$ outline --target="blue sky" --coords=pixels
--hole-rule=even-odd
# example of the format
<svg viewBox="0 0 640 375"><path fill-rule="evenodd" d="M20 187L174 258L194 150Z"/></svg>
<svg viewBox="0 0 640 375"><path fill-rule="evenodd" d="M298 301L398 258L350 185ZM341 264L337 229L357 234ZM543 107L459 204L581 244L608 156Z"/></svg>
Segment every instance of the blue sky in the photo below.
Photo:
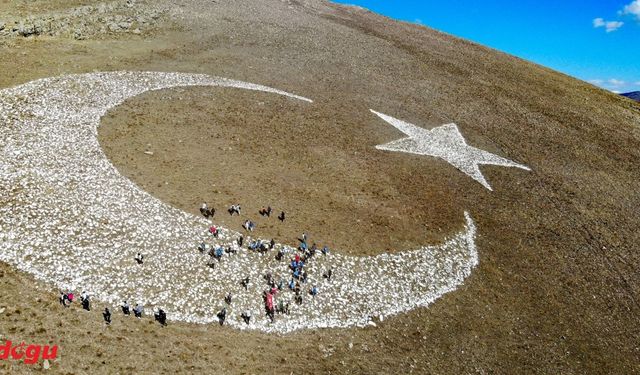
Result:
<svg viewBox="0 0 640 375"><path fill-rule="evenodd" d="M393 18L418 23L489 46L557 70L615 92L640 91L640 0L555 0L483 1L457 0L439 1L421 0L335 0L340 3L358 5Z"/></svg>

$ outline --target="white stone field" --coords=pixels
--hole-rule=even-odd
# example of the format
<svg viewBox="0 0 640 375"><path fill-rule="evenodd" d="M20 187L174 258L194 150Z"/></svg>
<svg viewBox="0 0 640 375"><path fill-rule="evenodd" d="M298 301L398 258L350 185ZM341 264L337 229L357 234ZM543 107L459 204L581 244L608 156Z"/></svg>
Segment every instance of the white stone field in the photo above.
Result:
<svg viewBox="0 0 640 375"><path fill-rule="evenodd" d="M375 114L408 136L385 144L376 146L377 149L391 151L403 152L436 157L443 159L467 175L480 183L489 190L493 190L479 169L479 165L492 165L519 168L530 172L530 168L499 156L468 145L455 123L447 124L428 130L378 112L370 110Z"/></svg>
<svg viewBox="0 0 640 375"><path fill-rule="evenodd" d="M95 309L103 304L118 306L125 299L131 304L143 303L147 313L161 306L172 320L202 323L217 322L216 313L225 306L224 296L231 291L234 300L227 310L226 324L239 329L251 329L281 333L307 328L364 326L371 323L373 317L392 315L427 305L462 284L479 262L474 242L477 229L467 212L460 231L441 244L408 251L369 257L344 256L333 250L329 255L317 254L305 268L310 275L304 290L315 284L320 292L315 298L305 293L303 304L293 303L294 294L285 287L274 299L290 302L290 315L277 315L273 323L265 315L262 292L267 286L262 276L269 271L278 280L290 281L289 259L296 249L280 245L263 255L237 246L235 241L239 233L222 228L220 238L215 240L206 233L209 223L206 219L188 214L161 202L121 175L105 156L97 140L97 128L104 113L127 99L151 90L185 86L212 86L268 92L307 102L312 100L264 86L198 74L147 72L107 72L44 79L0 91L0 259L58 288L90 292ZM234 254L225 254L214 269L207 266L209 256L198 251L196 246L203 241L215 245L231 246L239 251ZM248 326L239 316L246 310L252 311L253 318ZM274 260L276 251L283 248L288 252L283 261ZM146 255L144 265L138 265L133 259L139 251ZM330 281L323 279L322 272L332 268L333 275ZM246 291L239 281L246 277L251 279Z"/></svg>

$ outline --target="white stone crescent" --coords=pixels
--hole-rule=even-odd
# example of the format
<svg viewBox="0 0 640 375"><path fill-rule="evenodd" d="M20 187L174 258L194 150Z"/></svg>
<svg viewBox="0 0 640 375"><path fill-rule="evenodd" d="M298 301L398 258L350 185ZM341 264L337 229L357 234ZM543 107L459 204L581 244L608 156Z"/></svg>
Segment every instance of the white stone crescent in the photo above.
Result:
<svg viewBox="0 0 640 375"><path fill-rule="evenodd" d="M160 307L167 311L169 319L197 323L217 322L216 314L224 305L223 298L229 291L234 295L225 323L235 328L280 333L309 328L366 326L373 317L392 315L428 305L444 294L459 287L479 261L474 241L476 229L470 216L466 213L464 227L441 244L408 251L367 257L347 256L334 252L316 255L309 263L309 285L316 285L320 291L316 297L305 295L302 305L293 304L293 292L283 289L275 298L290 303L290 315L277 315L273 323L265 316L261 294L266 285L261 276L270 271L276 278L291 279L287 261L277 262L272 251L263 256L243 248L235 254L225 255L214 270L206 266L208 257L195 249L202 240L212 244L213 239L207 235L208 221L170 206L153 197L119 173L106 157L97 139L97 128L104 113L127 99L148 91L184 86L206 86L229 87L272 93L307 102L312 100L264 86L200 74L150 72L103 72L42 79L0 91L0 259L59 288L90 292L94 299L94 308L102 308L99 301L116 306L125 301L144 304L147 312L152 308ZM236 248L237 232L222 228L217 244ZM247 309L254 317L247 326L239 316ZM142 266L132 261L138 251L147 255ZM329 268L334 271L330 281L323 279L322 272ZM239 283L246 275L251 281L246 291ZM291 252L292 248L278 244L276 248Z"/></svg>

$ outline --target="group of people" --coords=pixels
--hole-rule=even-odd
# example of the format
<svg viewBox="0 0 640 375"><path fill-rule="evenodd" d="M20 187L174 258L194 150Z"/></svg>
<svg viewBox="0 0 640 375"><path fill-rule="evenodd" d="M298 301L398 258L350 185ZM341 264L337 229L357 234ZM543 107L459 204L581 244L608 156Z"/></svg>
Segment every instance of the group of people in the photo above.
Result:
<svg viewBox="0 0 640 375"><path fill-rule="evenodd" d="M122 312L125 316L129 316L133 310L133 312L135 317L141 319L145 308L138 302L132 310L127 302L128 301L123 301L121 308ZM65 307L69 307L75 299L74 293L61 291L59 299L60 304ZM80 297L82 308L87 311L91 311L90 296L86 291L83 291ZM166 313L160 308L154 315L156 321L163 325L166 325ZM105 307L103 314L103 318L106 324L110 325L112 321L111 318L111 312L108 307Z"/></svg>
<svg viewBox="0 0 640 375"><path fill-rule="evenodd" d="M307 246L307 234L303 233L297 250L302 254L296 253L290 260L291 279L287 286L294 292L296 303L301 304L302 300L301 284L307 283L308 276L304 265L315 255L317 248L315 242L311 247ZM280 279L278 284L269 272L265 277L268 287L262 294L266 315L271 321L275 320L276 313L289 314L289 304L282 299L276 304L276 296L284 287L284 280ZM219 261L225 253L230 254L237 251L230 246L226 248L222 246L213 247L202 242L198 248L201 252L208 253L211 257L210 267L214 267L213 259ZM254 240L248 242L247 248L254 251L267 252L275 248L275 239L270 241ZM129 316L133 310L135 318L142 318L144 307L138 304L132 309L126 300L120 307L124 316ZM73 293L60 291L60 303L65 307L71 306L75 297ZM90 295L84 290L80 297L82 308L87 311L91 310ZM154 319L164 326L167 322L167 314L162 308L154 313ZM204 202L199 211L206 217L212 217L215 213L215 208L210 208ZM228 308L225 307L216 314L221 326L225 323ZM106 324L110 326L112 313L106 306L102 314ZM250 324L252 316L250 311L246 310L240 315L245 324ZM231 215L240 214L241 206L237 204L229 207L228 211ZM255 223L247 219L242 226L248 231L255 230ZM258 212L263 216L270 217L273 211L269 205ZM309 288L309 295L316 296L319 292L318 286L314 285ZM219 229L212 225L209 229L209 233L217 238L219 234ZM137 253L135 260L139 265L144 263L144 254ZM276 260L280 261L284 258L285 252L281 247L276 256ZM247 291L250 279L247 277L241 280L241 284ZM227 306L232 304L232 296L230 292L224 299ZM332 273L331 269L322 274L324 278L330 281ZM238 247L244 246L244 238L241 234L237 240ZM285 221L285 213L283 210L277 218L281 221ZM325 246L321 251L325 255L329 253L329 249Z"/></svg>
<svg viewBox="0 0 640 375"><path fill-rule="evenodd" d="M256 224L252 221L247 219L248 220L245 220L242 226L246 231L252 232L256 228Z"/></svg>
<svg viewBox="0 0 640 375"><path fill-rule="evenodd" d="M315 256L319 249L315 243L308 247L308 236L306 232L300 237L296 253L291 257L289 266L292 276L287 284L282 278L277 282L269 272L264 276L267 286L262 295L266 316L273 322L277 314L289 314L289 302L285 303L285 298L275 298L286 286L294 293L294 301L298 304L303 304L303 290L302 286L308 282L308 275L305 265ZM242 233L236 240L237 245L241 248L245 245L248 250L265 253L276 248L275 240L267 241L257 239L246 241ZM221 246L208 245L203 242L197 248L203 253L208 253L211 257L208 263L209 267L215 267L225 253L236 252L231 247L225 248ZM216 314L219 324L223 325L227 317L227 306L225 306ZM250 324L252 316L250 311L246 310L241 313L240 317L246 324ZM264 217L270 217L273 212L271 206L260 208L259 214ZM318 285L310 285L307 293L312 297L316 297L320 292ZM282 261L287 253L286 248L281 247L274 258L278 261ZM254 231L255 223L248 219L243 222L243 228L248 231ZM233 205L227 210L231 215L240 214L240 205ZM246 277L239 282L248 291L250 278ZM327 281L331 281L332 270L328 269L322 275ZM230 293L224 298L226 305L232 305L232 297ZM209 230L210 234L217 238L217 228L212 225ZM323 255L329 255L329 248L325 246L320 250ZM285 221L285 213L283 210L277 218L281 221Z"/></svg>
<svg viewBox="0 0 640 375"><path fill-rule="evenodd" d="M315 243L311 246L307 245L308 235L303 232L295 254L290 260L289 268L291 272L291 277L287 286L294 294L294 300L298 305L303 303L302 289L301 284L307 284L308 276L305 266L315 255L318 249ZM283 297L276 302L276 297L284 288L285 281L281 278L277 283L270 272L264 276L267 286L262 295L266 315L273 323L276 314L289 314L289 302L285 303ZM215 268L215 261L219 261L225 253L229 254L236 253L236 249L230 246L226 248L222 246L213 247L202 242L197 249L211 256L208 266ZM275 239L268 241L256 240L248 241L247 249L260 252L267 252L275 249ZM133 310L135 318L142 318L144 307L138 304L132 309L126 300L120 307L124 316L129 316ZM73 302L75 297L73 293L60 291L60 304L68 308ZM91 310L91 298L84 290L80 297L82 308L87 311ZM167 314L162 308L154 313L154 319L164 326L167 322ZM212 217L216 211L204 202L199 211L206 217ZM225 307L216 314L220 325L224 324L227 314L227 307ZM253 315L248 309L241 313L240 318L249 325ZM106 306L102 314L106 324L110 325L112 321L110 309ZM232 216L235 214L240 215L241 206L236 204L229 207L228 211ZM259 210L260 215L270 217L273 211L272 207L268 206ZM308 288L308 292L313 298L319 294L319 289L317 285L313 285ZM242 226L248 231L255 230L255 223L247 219ZM286 253L285 248L280 248L275 257L276 261L282 261ZM209 229L209 233L217 239L219 235L219 229L213 225ZM322 276L329 282L332 276L332 269L324 271ZM144 254L137 253L135 260L139 265L144 263ZM241 285L247 290L251 279L247 277L241 280ZM229 292L224 300L227 305L231 305L233 296ZM241 248L245 243L244 236L240 235L236 242ZM325 255L329 254L328 246L324 246L320 252ZM285 221L285 213L283 210L277 218L281 221Z"/></svg>
<svg viewBox="0 0 640 375"><path fill-rule="evenodd" d="M229 207L227 211L228 211L231 216L235 215L233 214L240 215L241 206L238 204L234 204Z"/></svg>
<svg viewBox="0 0 640 375"><path fill-rule="evenodd" d="M215 208L210 208L206 202L203 202L200 208L201 214L206 218L210 218L214 216L216 211ZM241 210L241 206L238 204L233 204L226 210L231 216L236 215L240 216ZM256 227L256 223L248 219L243 222L242 227L248 231L253 231ZM258 211L261 216L266 217L270 217L273 211L270 205L266 207L263 207ZM284 222L286 215L284 211L281 211L277 218L282 222Z"/></svg>
<svg viewBox="0 0 640 375"><path fill-rule="evenodd" d="M291 272L291 278L287 286L294 294L294 301L298 304L303 304L303 296L301 284L307 284L308 275L305 269L305 265L309 262L315 253L316 245L314 244L310 249L306 245L307 236L305 232L300 240L301 242L298 250L303 254L296 253L290 261L289 268ZM273 276L270 272L263 276L268 286L263 292L263 300L267 317L272 321L274 321L276 313L285 314L289 314L289 305L281 299L276 306L275 299L278 292L282 291L284 286L284 280L280 279L277 283ZM308 289L308 293L313 297L318 296L319 290L318 285L313 285ZM329 281L333 271L330 269L323 273L323 277ZM275 257L279 261L284 257L284 253L281 249ZM328 248L325 246L323 254L328 254Z"/></svg>
<svg viewBox="0 0 640 375"><path fill-rule="evenodd" d="M306 284L308 280L308 275L305 266L315 255L318 248L315 242L310 248L307 244L308 236L305 231L299 239L299 244L297 248L298 252L290 260L289 268L291 272L291 277L288 283L288 287L294 294L294 301L298 304L303 304L302 284ZM319 293L319 286L313 285L308 288L308 294L315 298ZM330 282L333 271L330 268L323 273L323 278ZM282 289L282 279L276 286L269 273L268 280L272 287L277 286L279 290ZM281 249L276 256L276 260L281 261L284 257L284 251ZM321 251L323 255L329 255L329 248L325 245ZM288 305L277 309L288 314Z"/></svg>
<svg viewBox="0 0 640 375"><path fill-rule="evenodd" d="M66 307L70 306L74 299L75 298L73 292L66 292L60 291L60 295L59 300L60 304Z"/></svg>
<svg viewBox="0 0 640 375"><path fill-rule="evenodd" d="M138 303L132 310L126 299L121 306L120 305L123 315L128 316L132 313L130 312L133 311L135 317L141 320L144 310L144 306ZM162 325L166 325L166 315L162 309L159 309L158 312L154 313L155 319L157 321ZM108 307L105 307L105 310L103 312L103 317L106 324L109 325L111 324L111 313Z"/></svg>
<svg viewBox="0 0 640 375"><path fill-rule="evenodd" d="M154 317L161 325L166 326L166 314L163 309L158 309L158 311L154 313ZM137 303L133 310L135 318L141 319L144 310L143 306ZM103 314L103 318L106 324L109 325L111 324L111 313L108 307L105 307ZM125 300L121 306L122 311L125 316L129 316L131 311L130 307Z"/></svg>
<svg viewBox="0 0 640 375"><path fill-rule="evenodd" d="M205 218L213 217L215 214L215 208L209 208L206 202L204 202L200 208L200 211L203 216L205 216Z"/></svg>
<svg viewBox="0 0 640 375"><path fill-rule="evenodd" d="M75 300L75 296L73 292L68 292L60 291L59 301L61 305L65 307L69 307L73 302ZM87 311L90 311L91 307L90 306L90 298L89 294L85 291L83 291L80 297L81 303L82 308Z"/></svg>
<svg viewBox="0 0 640 375"><path fill-rule="evenodd" d="M210 268L216 268L216 263L220 261L224 254L233 254L238 251L236 249L230 246L226 247L220 246L215 247L202 242L198 247L199 251L204 254L208 254L210 257L207 264Z"/></svg>

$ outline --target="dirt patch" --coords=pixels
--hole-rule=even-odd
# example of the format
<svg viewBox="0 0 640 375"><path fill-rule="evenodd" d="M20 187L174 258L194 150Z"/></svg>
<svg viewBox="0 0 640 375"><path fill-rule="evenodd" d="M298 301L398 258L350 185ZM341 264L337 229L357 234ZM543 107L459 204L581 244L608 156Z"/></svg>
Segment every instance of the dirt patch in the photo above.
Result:
<svg viewBox="0 0 640 375"><path fill-rule="evenodd" d="M369 255L391 250L406 250L437 242L463 227L463 208L457 203L453 192L431 187L438 184L434 175L444 176L455 169L443 162L430 163L418 157L404 157L376 150L373 146L382 138L373 132L350 132L348 118L353 115L347 107L340 112L326 105L301 103L271 95L222 89L194 88L154 92L132 100L112 111L104 118L100 130L100 139L107 155L121 170L123 174L160 199L195 215L202 201L218 209L214 221L238 230L246 218L258 223L256 235L295 245L303 232L307 232L312 243L355 254ZM234 203L241 203L243 215L232 217L224 210ZM269 205L275 210L271 218L261 217L257 211ZM377 120L365 112L360 118L373 127ZM287 213L283 224L275 217L282 209Z"/></svg>

